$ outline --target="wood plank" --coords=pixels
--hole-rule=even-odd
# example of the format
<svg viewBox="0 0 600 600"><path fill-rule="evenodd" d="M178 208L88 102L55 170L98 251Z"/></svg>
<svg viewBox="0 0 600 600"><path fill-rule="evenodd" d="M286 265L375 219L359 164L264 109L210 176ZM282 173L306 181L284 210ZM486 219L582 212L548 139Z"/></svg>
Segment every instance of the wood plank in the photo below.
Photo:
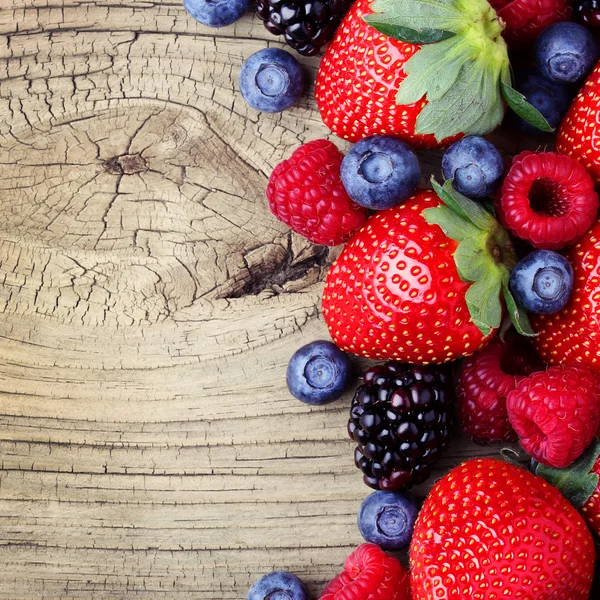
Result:
<svg viewBox="0 0 600 600"><path fill-rule="evenodd" d="M297 108L278 115L259 114L247 107L239 94L237 76L243 60L266 45L280 45L252 15L216 33L191 20L179 3L132 0L0 0L0 562L0 598L174 598L241 599L258 575L275 568L288 568L307 580L315 595L340 568L347 553L361 541L356 526L357 507L368 492L352 463L352 446L344 433L351 394L332 406L312 409L291 398L285 386L285 366L300 345L328 335L318 312L323 279L335 252L317 248L292 234L269 214L263 194L270 170L302 142L328 135L312 99L312 83ZM438 466L436 476L473 454L498 454L458 440ZM421 155L428 174L439 164L439 153ZM310 82L314 81L318 59L302 59ZM515 143L499 137L499 145Z"/></svg>

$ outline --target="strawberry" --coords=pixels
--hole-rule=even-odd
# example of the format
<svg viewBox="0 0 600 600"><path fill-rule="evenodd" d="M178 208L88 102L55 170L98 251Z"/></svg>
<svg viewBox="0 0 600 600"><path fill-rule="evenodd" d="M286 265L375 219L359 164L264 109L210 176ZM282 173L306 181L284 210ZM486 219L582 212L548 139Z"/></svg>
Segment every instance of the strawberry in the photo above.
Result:
<svg viewBox="0 0 600 600"><path fill-rule="evenodd" d="M562 469L553 468L539 463L535 465L534 472L559 489L565 496L580 512L584 520L595 535L600 538L600 440L595 439L579 459L568 468Z"/></svg>
<svg viewBox="0 0 600 600"><path fill-rule="evenodd" d="M436 483L426 500L417 519L410 549L412 600L423 600L459 598L475 600L498 600L505 598L536 600L588 600L592 582L595 556L593 539L583 520L572 505L553 487L541 478L511 464L492 459L473 459L462 464Z"/></svg>
<svg viewBox="0 0 600 600"><path fill-rule="evenodd" d="M374 134L394 135L416 146L427 148L442 147L464 134L483 135L493 130L503 120L506 101L516 112L540 128L552 131L543 117L512 86L506 43L502 36L503 22L486 0L357 0L340 25L321 62L316 81L315 94L323 121L336 135L355 142Z"/></svg>
<svg viewBox="0 0 600 600"><path fill-rule="evenodd" d="M596 183L600 183L600 61L594 69L581 89L577 97L570 107L562 122L558 133L556 147L558 152L569 155L579 161L588 171Z"/></svg>
<svg viewBox="0 0 600 600"><path fill-rule="evenodd" d="M502 291L519 332L530 333L524 313L518 310L507 285L510 268L514 265L515 257L507 232L481 205L459 194L448 179L443 188L433 181L437 194L431 191L421 191L404 203L370 217L365 226L351 239L329 271L323 295L323 314L334 342L343 350L375 359L397 359L403 362L420 364L441 363L475 352L488 341L500 325L502 313L500 297Z"/></svg>
<svg viewBox="0 0 600 600"><path fill-rule="evenodd" d="M534 346L545 362L553 365L583 363L596 373L600 373L600 347L598 343L600 332L600 221L597 221L579 242L568 251L567 257L574 271L574 287L569 301L565 307L557 313L545 315L536 315L532 317L533 328L538 334L533 340Z"/></svg>

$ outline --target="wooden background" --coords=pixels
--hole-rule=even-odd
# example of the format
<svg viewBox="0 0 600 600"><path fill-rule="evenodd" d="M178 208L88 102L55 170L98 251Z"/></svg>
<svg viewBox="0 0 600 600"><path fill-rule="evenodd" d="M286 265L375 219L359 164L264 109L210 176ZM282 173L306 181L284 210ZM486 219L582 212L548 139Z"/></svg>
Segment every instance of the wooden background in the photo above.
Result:
<svg viewBox="0 0 600 600"><path fill-rule="evenodd" d="M312 83L299 107L279 115L259 114L245 106L236 80L243 60L266 45L279 44L252 15L223 30L208 30L189 18L180 3L133 0L0 0L0 598L63 598L242 599L256 577L273 568L288 568L307 580L315 597L361 539L356 526L356 511L368 491L354 466L345 428L350 397L325 408L311 408L291 398L285 387L285 367L292 352L303 344L328 335L319 313L322 280L333 253L305 242L269 215L263 195L271 169L303 142L327 135L312 99ZM471 454L498 453L456 441L439 465L438 475ZM309 80L313 81L318 59L303 59ZM423 156L432 165L439 157Z"/></svg>

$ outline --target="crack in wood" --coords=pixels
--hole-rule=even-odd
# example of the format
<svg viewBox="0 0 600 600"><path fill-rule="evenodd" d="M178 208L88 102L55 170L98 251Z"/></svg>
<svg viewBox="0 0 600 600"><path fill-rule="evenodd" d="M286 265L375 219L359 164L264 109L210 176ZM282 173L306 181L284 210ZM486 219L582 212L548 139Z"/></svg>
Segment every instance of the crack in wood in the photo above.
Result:
<svg viewBox="0 0 600 600"><path fill-rule="evenodd" d="M323 270L328 263L329 255L329 249L324 246L316 247L312 254L306 258L298 261L293 253L290 240L282 260L266 260L255 266L250 267L246 262L250 276L241 284L224 297L227 298L241 298L245 296L255 296L266 290L271 290L277 294L285 293L285 284L303 280L313 269Z"/></svg>

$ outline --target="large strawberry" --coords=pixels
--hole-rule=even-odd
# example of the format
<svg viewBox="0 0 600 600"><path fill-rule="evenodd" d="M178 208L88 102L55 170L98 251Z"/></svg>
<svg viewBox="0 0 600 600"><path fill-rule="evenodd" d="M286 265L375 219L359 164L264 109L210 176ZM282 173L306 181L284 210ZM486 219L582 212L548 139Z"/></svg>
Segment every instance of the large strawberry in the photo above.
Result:
<svg viewBox="0 0 600 600"><path fill-rule="evenodd" d="M418 516L410 548L412 600L452 599L497 600L504 598L538 600L588 600L592 582L595 556L593 537L577 511L557 490L542 479L514 465L493 459L473 459L462 464L436 483L426 500Z"/></svg>
<svg viewBox="0 0 600 600"><path fill-rule="evenodd" d="M559 489L565 496L580 512L584 520L596 536L600 539L600 440L596 439L575 463L565 469L558 469L537 463L534 472Z"/></svg>
<svg viewBox="0 0 600 600"><path fill-rule="evenodd" d="M506 44L502 36L503 23L486 0L357 0L340 25L321 62L316 83L315 95L324 123L340 137L353 141L375 134L394 135L420 147L438 147L463 134L485 134L494 129L503 119L506 102L521 115L539 127L551 131L543 118L512 86Z"/></svg>
<svg viewBox="0 0 600 600"><path fill-rule="evenodd" d="M574 287L568 304L559 312L546 315L537 315L532 318L533 329L539 334L532 340L541 357L551 365L583 363L593 370L600 373L600 223L598 220L579 242L569 250L567 257L574 271Z"/></svg>
<svg viewBox="0 0 600 600"><path fill-rule="evenodd" d="M501 293L505 299L512 317L521 333L530 333L529 325L522 311L518 311L507 284L509 272L516 259L507 232L481 205L460 195L448 180L442 189L433 181L437 193L423 190L401 205L374 215L348 243L329 271L323 295L323 314L334 342L344 350L375 359L397 359L403 362L424 364L445 362L470 354L482 347L500 325L502 313Z"/></svg>
<svg viewBox="0 0 600 600"><path fill-rule="evenodd" d="M573 157L586 167L596 183L600 183L600 62L599 62L581 89L562 122L557 137L557 151Z"/></svg>

